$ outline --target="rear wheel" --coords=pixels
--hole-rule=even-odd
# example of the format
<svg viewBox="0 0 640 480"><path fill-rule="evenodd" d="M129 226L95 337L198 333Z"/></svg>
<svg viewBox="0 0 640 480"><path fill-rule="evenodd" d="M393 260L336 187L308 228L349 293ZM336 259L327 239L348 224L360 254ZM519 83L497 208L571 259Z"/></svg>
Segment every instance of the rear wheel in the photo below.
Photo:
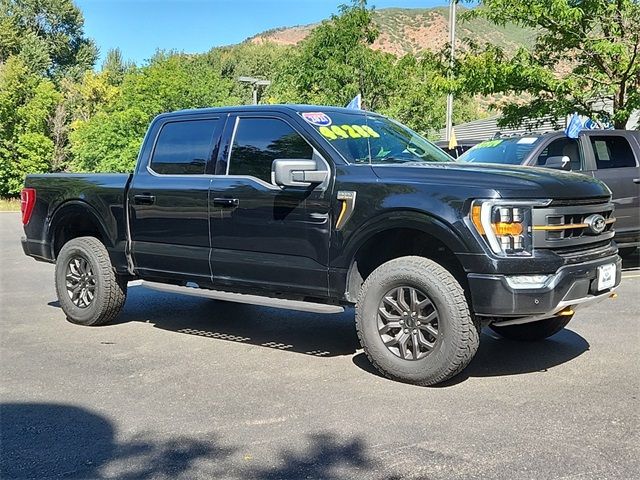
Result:
<svg viewBox="0 0 640 480"><path fill-rule="evenodd" d="M558 316L534 322L517 325L500 326L490 325L491 329L502 336L509 339L523 341L537 341L545 339L561 331L569 322L574 315L568 315L566 316Z"/></svg>
<svg viewBox="0 0 640 480"><path fill-rule="evenodd" d="M356 309L356 328L363 348L370 361L381 373L392 379L420 385L432 385L451 378L463 369L473 358L479 343L479 332L471 317L463 290L454 277L440 265L426 258L410 256L392 260L378 267L367 279L361 289Z"/></svg>
<svg viewBox="0 0 640 480"><path fill-rule="evenodd" d="M56 262L55 276L57 293L60 304L69 321L83 325L103 325L113 320L120 312L125 302L127 289L127 282L125 277L118 276L113 269L105 246L97 239L93 237L79 237L69 241L61 249Z"/></svg>

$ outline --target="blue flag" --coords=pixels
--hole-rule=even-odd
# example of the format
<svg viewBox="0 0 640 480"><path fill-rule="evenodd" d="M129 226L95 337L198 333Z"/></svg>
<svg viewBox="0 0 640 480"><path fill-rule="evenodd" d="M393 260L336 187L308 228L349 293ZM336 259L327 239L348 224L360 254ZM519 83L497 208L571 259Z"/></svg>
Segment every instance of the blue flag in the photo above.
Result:
<svg viewBox="0 0 640 480"><path fill-rule="evenodd" d="M566 137L577 139L581 130L583 127L582 121L577 113L574 113L569 122L565 130Z"/></svg>
<svg viewBox="0 0 640 480"><path fill-rule="evenodd" d="M584 128L588 130L590 130L601 129L602 127L599 123L595 121L588 117L584 124Z"/></svg>
<svg viewBox="0 0 640 480"><path fill-rule="evenodd" d="M346 106L346 108L351 109L361 109L361 94L357 94Z"/></svg>

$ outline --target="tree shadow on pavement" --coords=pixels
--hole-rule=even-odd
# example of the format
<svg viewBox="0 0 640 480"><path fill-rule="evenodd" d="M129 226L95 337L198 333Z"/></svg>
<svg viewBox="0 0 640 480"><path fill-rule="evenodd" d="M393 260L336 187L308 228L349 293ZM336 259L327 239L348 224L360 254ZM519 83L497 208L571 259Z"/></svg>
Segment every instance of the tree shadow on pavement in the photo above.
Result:
<svg viewBox="0 0 640 480"><path fill-rule="evenodd" d="M543 341L537 342L520 342L502 338L488 329L484 329L482 334L479 348L474 358L468 367L455 377L433 387L446 387L458 384L472 377L487 377L516 375L544 371L572 360L589 350L589 343L582 336L571 330L565 329L553 336ZM382 376L371 364L363 352L353 357L353 363L367 372Z"/></svg>
<svg viewBox="0 0 640 480"><path fill-rule="evenodd" d="M337 435L330 432L317 433L302 439L289 439L287 447L275 452L275 460L268 455L263 459L254 459L248 463L242 452L248 445L241 448L222 446L214 434L202 439L168 434L168 439L153 439L151 434L140 434L123 440L111 421L101 415L80 407L50 403L2 403L0 407L1 426L0 431L0 479L33 479L50 478L93 479L116 478L122 479L191 478L249 478L258 480L307 478L312 479L335 480L359 478L382 478L385 473L365 442L358 437ZM401 478L393 475L386 480Z"/></svg>
<svg viewBox="0 0 640 480"><path fill-rule="evenodd" d="M310 444L303 451L284 450L280 455L280 466L273 468L260 468L247 472L246 478L250 478L258 480L309 479L337 480L344 478L369 478L373 478L369 472L376 466L376 462L368 455L365 443L359 439L349 439L344 442L331 433L322 433L310 436ZM353 477L354 470L361 474Z"/></svg>
<svg viewBox="0 0 640 480"><path fill-rule="evenodd" d="M182 295L161 293L142 287L130 288L125 308L115 323L138 322L150 323L161 329L220 340L250 344L279 350L296 352L314 356L327 357L353 354L359 346L353 320L353 310L348 310L340 314L319 314L220 301Z"/></svg>
<svg viewBox="0 0 640 480"><path fill-rule="evenodd" d="M148 440L141 436L125 442L115 443L115 427L106 418L82 408L68 405L41 403L2 403L0 407L0 478L12 479L61 478L83 479L104 478L106 467L126 468L116 476L122 479L151 479L163 476L172 478L190 470L194 463L205 457L217 465L232 453L233 449L219 446L214 438L198 439L177 437L164 442ZM214 469L210 475L221 475L223 471Z"/></svg>

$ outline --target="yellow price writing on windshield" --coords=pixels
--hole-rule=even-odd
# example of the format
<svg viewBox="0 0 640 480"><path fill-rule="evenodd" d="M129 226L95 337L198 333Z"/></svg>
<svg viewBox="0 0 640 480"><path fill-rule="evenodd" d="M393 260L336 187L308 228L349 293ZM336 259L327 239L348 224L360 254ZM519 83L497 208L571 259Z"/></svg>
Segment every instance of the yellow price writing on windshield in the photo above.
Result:
<svg viewBox="0 0 640 480"><path fill-rule="evenodd" d="M332 125L331 127L323 126L319 128L319 132L326 138L330 140L345 139L372 138L379 138L380 136L377 132L367 125L357 125Z"/></svg>

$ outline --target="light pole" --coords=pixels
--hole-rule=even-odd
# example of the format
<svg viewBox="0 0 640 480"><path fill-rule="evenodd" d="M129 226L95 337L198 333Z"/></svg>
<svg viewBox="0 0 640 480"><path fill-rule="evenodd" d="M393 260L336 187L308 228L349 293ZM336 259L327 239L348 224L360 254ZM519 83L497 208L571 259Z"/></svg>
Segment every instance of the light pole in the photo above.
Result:
<svg viewBox="0 0 640 480"><path fill-rule="evenodd" d="M456 17L456 8L457 0L450 0L449 17L449 29L450 37L449 35L450 47L450 64L449 79L452 80L452 71L454 66L455 54L455 39ZM453 125L452 117L453 113L453 93L449 92L447 96L446 115L446 122L445 139L450 141Z"/></svg>
<svg viewBox="0 0 640 480"><path fill-rule="evenodd" d="M249 83L252 87L252 103L257 106L258 102L258 91L259 87L266 87L270 85L272 81L266 80L262 80L254 77L240 76L237 80L242 83Z"/></svg>

